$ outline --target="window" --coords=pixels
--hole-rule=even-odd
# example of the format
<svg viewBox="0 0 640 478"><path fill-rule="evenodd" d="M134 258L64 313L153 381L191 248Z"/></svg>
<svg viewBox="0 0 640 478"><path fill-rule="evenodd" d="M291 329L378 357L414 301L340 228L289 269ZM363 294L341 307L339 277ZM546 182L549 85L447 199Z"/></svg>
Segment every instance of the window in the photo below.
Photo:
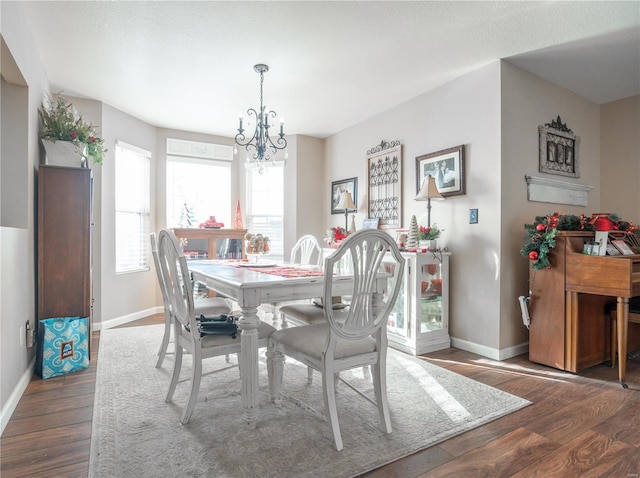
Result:
<svg viewBox="0 0 640 478"><path fill-rule="evenodd" d="M275 260L283 260L283 237L284 223L283 219L284 201L284 190L283 186L284 168L280 167L268 167L265 173L261 174L257 168L253 168L246 171L247 209L246 228L253 234L261 234L269 238L270 251L271 257Z"/></svg>
<svg viewBox="0 0 640 478"><path fill-rule="evenodd" d="M173 139L167 139L167 227L197 227L211 216L215 216L217 222L223 222L226 228L232 227L231 204L231 162L233 158L232 147L228 146Z"/></svg>
<svg viewBox="0 0 640 478"><path fill-rule="evenodd" d="M116 178L115 197L116 273L125 273L149 270L150 198L149 182L150 178L150 153L134 146L118 141L116 148L115 180Z"/></svg>

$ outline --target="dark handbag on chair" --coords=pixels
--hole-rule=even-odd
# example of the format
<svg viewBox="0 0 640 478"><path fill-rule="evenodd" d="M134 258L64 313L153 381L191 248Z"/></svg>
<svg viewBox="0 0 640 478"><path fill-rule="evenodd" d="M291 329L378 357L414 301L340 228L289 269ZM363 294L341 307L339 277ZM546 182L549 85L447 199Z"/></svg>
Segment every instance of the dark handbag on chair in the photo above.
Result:
<svg viewBox="0 0 640 478"><path fill-rule="evenodd" d="M237 317L223 314L218 317L212 317L208 318L201 314L198 320L199 328L201 336L210 335L228 335L235 339L237 336L238 329L237 322Z"/></svg>

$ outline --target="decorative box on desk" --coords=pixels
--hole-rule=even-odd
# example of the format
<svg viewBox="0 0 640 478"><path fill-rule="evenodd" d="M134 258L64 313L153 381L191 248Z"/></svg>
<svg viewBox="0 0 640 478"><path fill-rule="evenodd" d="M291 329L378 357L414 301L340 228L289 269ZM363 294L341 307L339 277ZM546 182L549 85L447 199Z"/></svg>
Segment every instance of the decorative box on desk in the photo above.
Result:
<svg viewBox="0 0 640 478"><path fill-rule="evenodd" d="M406 260L404 284L401 289L395 306L388 319L388 338L390 347L415 355L450 348L449 323L449 260L451 252L433 252L401 253Z"/></svg>
<svg viewBox="0 0 640 478"><path fill-rule="evenodd" d="M173 231L179 241L185 238L187 243L184 249L184 253L188 258L201 259L240 259L246 258L244 237L247 231L246 229L226 229L204 228L175 228Z"/></svg>

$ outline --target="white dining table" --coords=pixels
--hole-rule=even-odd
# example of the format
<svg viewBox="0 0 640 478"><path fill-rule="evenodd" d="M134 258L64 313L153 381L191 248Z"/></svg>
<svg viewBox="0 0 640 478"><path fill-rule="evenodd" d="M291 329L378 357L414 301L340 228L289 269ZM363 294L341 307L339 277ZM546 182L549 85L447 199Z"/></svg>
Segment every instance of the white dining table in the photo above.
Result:
<svg viewBox="0 0 640 478"><path fill-rule="evenodd" d="M274 263L272 268L263 264L251 264L247 262L212 260L193 260L188 262L189 269L194 280L205 284L207 288L232 299L237 302L242 311L242 315L239 321L241 348L240 367L242 403L247 424L252 427L256 426L259 401L259 372L258 337L257 328L260 322L258 315L258 307L262 304L268 304L293 300L309 299L323 296L323 275L317 275L323 269L318 266L304 266L281 262ZM332 295L348 295L351 291L353 281L350 276L334 278ZM291 271L299 270L300 276L286 277L276 275L278 266ZM379 282L382 291L386 285L386 279ZM307 272L315 275L303 275Z"/></svg>

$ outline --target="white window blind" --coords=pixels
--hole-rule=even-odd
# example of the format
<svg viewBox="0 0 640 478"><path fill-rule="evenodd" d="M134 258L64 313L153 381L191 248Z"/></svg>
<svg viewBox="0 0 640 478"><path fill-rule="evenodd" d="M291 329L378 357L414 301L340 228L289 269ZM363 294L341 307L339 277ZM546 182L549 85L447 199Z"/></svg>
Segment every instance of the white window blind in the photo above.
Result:
<svg viewBox="0 0 640 478"><path fill-rule="evenodd" d="M140 148L118 141L116 147L115 184L115 233L116 255L116 273L125 273L149 270L149 257L150 209L150 153Z"/></svg>
<svg viewBox="0 0 640 478"><path fill-rule="evenodd" d="M283 260L283 246L284 224L283 218L284 204L284 190L283 186L284 168L274 167L268 167L266 173L260 174L258 169L246 169L247 215L245 227L252 233L269 237L271 258L278 260Z"/></svg>

